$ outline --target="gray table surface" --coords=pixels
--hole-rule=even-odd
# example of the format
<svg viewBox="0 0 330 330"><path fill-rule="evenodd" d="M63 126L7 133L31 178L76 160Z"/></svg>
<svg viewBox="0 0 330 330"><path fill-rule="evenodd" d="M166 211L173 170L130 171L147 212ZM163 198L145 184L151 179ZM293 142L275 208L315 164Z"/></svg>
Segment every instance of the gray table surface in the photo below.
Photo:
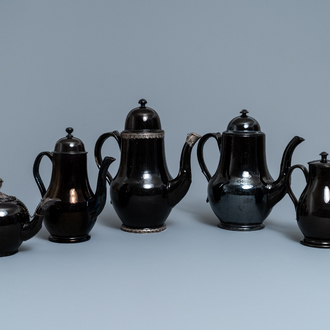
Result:
<svg viewBox="0 0 330 330"><path fill-rule="evenodd" d="M165 1L4 1L0 2L0 41L1 177L4 181L2 192L21 198L32 212L41 198L32 176L32 164L40 151L52 151L57 140L65 135L65 128L71 126L75 129L73 134L83 140L88 153L88 168L91 185L95 190L97 169L93 159L93 148L98 137L104 132L123 129L126 116L142 97L159 113L165 133L166 158L173 177L178 171L180 153L187 133L193 131L202 134L225 130L229 121L245 108L258 120L267 140L267 161L271 173L276 179L284 147L295 134L306 138L294 153L293 162L305 164L318 158L321 151L330 151L328 138L330 69L329 62L330 38L329 1L288 1ZM296 223L293 205L288 196L276 205L261 231L245 233L225 231L217 227L218 221L206 201L206 182L199 168L195 148L192 154L193 183L185 199L174 208L167 221L167 231L146 235L130 234L120 230L120 221L108 201L91 234L93 239L85 243L69 245L49 243L45 227L35 237L22 245L18 254L0 260L1 278L0 289L1 325L6 329L150 329L312 329L327 326L329 298L330 251L305 247L298 243L302 236ZM205 147L206 160L213 173L220 155L213 141ZM113 140L105 146L104 153L118 159L111 167L111 173L116 174L120 155ZM292 183L298 197L304 186L303 174L294 173ZM46 159L41 166L41 174L48 183L52 166Z"/></svg>

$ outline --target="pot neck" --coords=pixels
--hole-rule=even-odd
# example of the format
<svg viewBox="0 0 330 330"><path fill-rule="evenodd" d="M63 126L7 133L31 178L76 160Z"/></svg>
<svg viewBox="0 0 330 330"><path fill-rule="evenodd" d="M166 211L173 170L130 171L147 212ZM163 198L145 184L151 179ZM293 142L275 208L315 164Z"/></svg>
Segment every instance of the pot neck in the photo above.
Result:
<svg viewBox="0 0 330 330"><path fill-rule="evenodd" d="M225 134L222 136L221 157L219 165L219 171L224 176L241 176L243 172L247 172L252 175L259 175L267 181L272 179L269 173L265 157L265 138L264 134L246 136L246 135Z"/></svg>
<svg viewBox="0 0 330 330"><path fill-rule="evenodd" d="M154 138L152 139L122 139L121 161L119 171L120 172L124 171L133 175L135 174L138 175L145 172L158 174L163 172L167 173L167 169L164 150L164 138Z"/></svg>
<svg viewBox="0 0 330 330"><path fill-rule="evenodd" d="M72 154L58 153L53 153L53 168L52 172L51 185L53 184L61 186L74 186L78 187L89 186L87 172L87 153Z"/></svg>
<svg viewBox="0 0 330 330"><path fill-rule="evenodd" d="M310 165L309 168L309 180L312 181L319 180L323 182L329 183L330 181L330 168L328 167L324 167L320 166Z"/></svg>

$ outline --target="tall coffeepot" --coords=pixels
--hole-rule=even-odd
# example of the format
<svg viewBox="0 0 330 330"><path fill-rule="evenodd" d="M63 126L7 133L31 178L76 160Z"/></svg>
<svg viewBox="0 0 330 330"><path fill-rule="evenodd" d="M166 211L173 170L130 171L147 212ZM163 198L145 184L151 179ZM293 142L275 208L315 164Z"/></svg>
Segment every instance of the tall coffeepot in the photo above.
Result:
<svg viewBox="0 0 330 330"><path fill-rule="evenodd" d="M90 239L89 233L93 227L98 216L104 208L106 200L106 175L108 167L115 159L107 156L102 163L99 171L96 191L94 195L90 187L87 174L87 153L81 140L72 136L73 128L66 128L67 136L57 141L53 152L42 152L36 157L33 168L34 177L43 198L58 198L62 201L57 202L49 207L45 213L44 223L50 235L48 240L59 243L74 243L86 241ZM43 156L47 156L52 161L52 173L50 183L47 191L40 176L39 167Z"/></svg>
<svg viewBox="0 0 330 330"><path fill-rule="evenodd" d="M259 123L253 118L247 115L248 111L244 109L239 116L230 121L226 131L222 133L208 133L201 138L198 145L197 154L200 167L208 182L208 200L213 211L220 220L219 228L241 231L261 230L264 226L263 222L272 210L273 206L281 200L287 192L285 179L289 169L293 152L297 145L305 139L295 136L288 144L283 155L278 179L274 181L268 170L265 155L265 135L260 129ZM211 176L205 164L203 153L204 144L211 137L216 139L220 153L220 161L215 174Z"/></svg>
<svg viewBox="0 0 330 330"><path fill-rule="evenodd" d="M122 230L130 232L141 233L160 232L166 228L165 222L173 207L186 195L191 183L191 165L190 161L192 148L201 136L194 133L188 135L182 151L178 176L174 180L169 174L165 160L164 143L164 134L159 117L156 111L146 106L147 100L141 99L139 103L140 107L134 108L127 116L125 124L125 130L120 134L116 131L103 134L99 138L95 146L95 159L98 166L102 163L101 149L104 142L111 136L118 142L121 153L121 159L118 172L113 179L109 172L106 177L110 185L110 191L111 201L116 212L123 223Z"/></svg>
<svg viewBox="0 0 330 330"><path fill-rule="evenodd" d="M290 168L287 178L287 183L288 193L292 200L295 206L297 223L305 238L300 242L304 245L319 248L330 248L330 162L327 158L328 154L325 152L320 153L321 159L309 162L309 169L308 171L304 165L295 165ZM291 172L297 168L301 169L303 172L307 183L298 201L291 188L290 182Z"/></svg>

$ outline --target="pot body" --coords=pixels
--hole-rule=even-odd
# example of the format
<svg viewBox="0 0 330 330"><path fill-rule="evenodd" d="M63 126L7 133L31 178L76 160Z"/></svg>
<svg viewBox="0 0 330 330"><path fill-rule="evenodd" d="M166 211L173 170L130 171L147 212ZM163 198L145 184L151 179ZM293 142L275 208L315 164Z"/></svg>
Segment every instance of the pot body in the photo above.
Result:
<svg viewBox="0 0 330 330"><path fill-rule="evenodd" d="M302 244L313 247L330 248L330 167L316 167L310 164L309 173L307 177L307 185L302 193L296 206L296 218L299 227L305 238L301 242Z"/></svg>
<svg viewBox="0 0 330 330"><path fill-rule="evenodd" d="M169 215L172 209L168 202L168 183L171 178L167 169L164 152L164 131L156 133L136 134L123 132L121 135L121 159L119 169L117 174L112 181L110 187L110 191L111 201L115 210L123 224L122 229L132 232L155 232L165 230L165 221Z"/></svg>
<svg viewBox="0 0 330 330"><path fill-rule="evenodd" d="M40 161L40 155L46 154L52 161L52 174L49 187L43 197L46 198L57 198L62 200L51 205L45 213L44 222L46 229L50 232L49 240L54 242L63 243L71 243L82 242L90 239L89 233L93 227L96 221L96 217L91 216L91 214L88 210L88 202L93 195L93 193L90 187L87 175L87 152L82 152L73 154L67 153L60 153L55 152L51 153L42 153L37 157L36 162Z"/></svg>
<svg viewBox="0 0 330 330"><path fill-rule="evenodd" d="M270 213L272 209L268 202L268 191L267 184L271 184L273 180L269 173L265 159L265 136L263 133L250 135L241 135L224 133L222 137L221 150L221 156L217 170L214 176L210 178L208 186L208 198L212 209L220 221L219 226L224 229L244 231L247 230L258 230L264 227L263 222Z"/></svg>
<svg viewBox="0 0 330 330"><path fill-rule="evenodd" d="M293 137L285 149L282 158L279 177L275 182L269 173L266 161L265 144L265 135L260 129L260 125L254 118L247 116L248 111L243 109L240 116L235 118L228 124L227 131L221 133L207 133L200 140L197 151L199 164L208 182L208 199L213 210L220 221L219 228L242 231L256 230L264 228L263 222L277 203L284 197L287 191L286 178L294 150L304 139L298 136ZM220 153L220 160L216 173L211 177L204 160L203 151L204 144L211 136L217 140Z"/></svg>
<svg viewBox="0 0 330 330"><path fill-rule="evenodd" d="M0 257L12 255L18 252L18 248L19 248L23 241L21 234L25 223L29 222L29 214L24 204L20 200L16 199L9 200L11 201L1 203L0 220Z"/></svg>
<svg viewBox="0 0 330 330"><path fill-rule="evenodd" d="M101 150L104 143L110 136L116 139L121 151L121 158L118 172L114 178L107 172L107 179L110 185L110 192L111 202L117 214L123 223L122 230L137 233L145 233L158 232L166 229L165 222L173 207L181 201L188 191L191 183L191 152L194 145L200 138L199 134L192 133L188 134L181 153L179 173L173 180L167 169L164 148L164 132L161 127L160 119L156 111L146 106L146 99L139 99L140 106L131 110L126 117L125 130L120 133L115 131L102 134L95 143L94 154L97 166L100 167L102 160Z"/></svg>

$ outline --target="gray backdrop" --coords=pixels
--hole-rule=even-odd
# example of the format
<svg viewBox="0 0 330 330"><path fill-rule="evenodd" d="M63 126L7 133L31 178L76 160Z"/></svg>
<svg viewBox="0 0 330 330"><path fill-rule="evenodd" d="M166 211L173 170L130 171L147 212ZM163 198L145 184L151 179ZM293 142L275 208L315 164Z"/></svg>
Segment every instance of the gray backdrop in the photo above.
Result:
<svg viewBox="0 0 330 330"><path fill-rule="evenodd" d="M32 175L32 164L40 151L52 151L57 140L65 135L65 128L72 125L75 136L82 139L88 152L88 167L91 186L95 189L97 169L93 159L93 148L98 137L104 132L123 129L126 116L142 97L159 113L165 134L166 157L172 177L177 175L181 150L187 133L192 131L202 134L225 130L229 121L245 108L258 120L267 140L267 162L273 177L277 179L282 152L294 134L306 139L294 152L293 162L305 164L318 158L321 151L330 151L328 135L330 70L329 62L330 38L329 1L286 0L270 1L219 0L115 1L17 1L1 0L0 5L0 43L1 177L4 181L2 192L16 196L26 203L32 214L41 197ZM225 231L217 227L218 221L205 201L207 183L198 166L195 148L192 154L193 183L184 200L174 208L167 221L167 231L158 234L136 235L119 231L121 223L108 201L94 228L90 242L70 245L50 243L44 227L37 236L23 244L15 256L0 259L1 279L0 289L1 323L5 329L114 329L313 329L327 325L330 265L330 251L305 247L298 243L302 236L296 223L293 205L288 195L274 208L262 231L247 233ZM208 166L214 173L219 157L215 143L210 141L205 149ZM118 158L110 169L114 175L118 167L119 147L112 141L106 144L104 153ZM304 186L303 174L293 174L294 192L299 196ZM46 184L50 179L51 165L46 158L40 168Z"/></svg>

